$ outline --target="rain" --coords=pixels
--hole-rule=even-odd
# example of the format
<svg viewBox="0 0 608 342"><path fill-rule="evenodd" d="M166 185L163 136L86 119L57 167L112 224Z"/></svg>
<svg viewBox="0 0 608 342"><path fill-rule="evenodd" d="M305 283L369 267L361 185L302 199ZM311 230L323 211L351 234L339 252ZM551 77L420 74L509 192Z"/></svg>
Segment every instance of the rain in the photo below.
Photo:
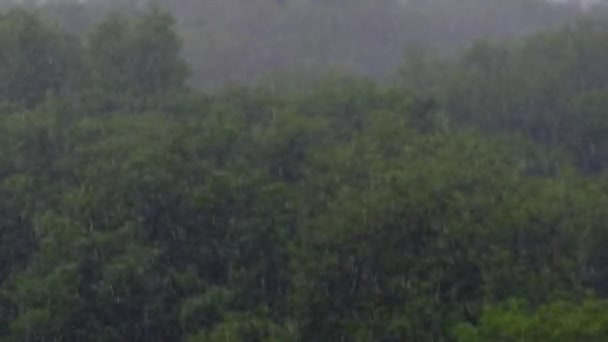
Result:
<svg viewBox="0 0 608 342"><path fill-rule="evenodd" d="M237 342L376 341L608 341L608 5L607 0L1 0L0 5L0 341L132 341Z"/></svg>

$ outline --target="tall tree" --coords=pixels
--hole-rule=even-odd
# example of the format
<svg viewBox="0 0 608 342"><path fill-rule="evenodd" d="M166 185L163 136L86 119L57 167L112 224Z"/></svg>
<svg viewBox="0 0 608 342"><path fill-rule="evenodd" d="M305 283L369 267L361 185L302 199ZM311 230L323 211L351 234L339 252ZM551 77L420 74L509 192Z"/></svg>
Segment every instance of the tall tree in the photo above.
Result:
<svg viewBox="0 0 608 342"><path fill-rule="evenodd" d="M96 27L87 40L92 90L97 98L103 98L107 105L131 108L147 108L157 106L163 99L177 91L184 89L188 73L187 68L180 55L180 41L173 29L174 21L170 15L152 7L146 12L129 19L115 12Z"/></svg>
<svg viewBox="0 0 608 342"><path fill-rule="evenodd" d="M59 94L70 93L74 89L73 76L78 70L78 62L80 54L80 48L76 39L69 36L57 28L45 22L35 14L21 9L14 9L0 16L0 101L4 101L27 107L32 107L44 100L46 96L52 93Z"/></svg>

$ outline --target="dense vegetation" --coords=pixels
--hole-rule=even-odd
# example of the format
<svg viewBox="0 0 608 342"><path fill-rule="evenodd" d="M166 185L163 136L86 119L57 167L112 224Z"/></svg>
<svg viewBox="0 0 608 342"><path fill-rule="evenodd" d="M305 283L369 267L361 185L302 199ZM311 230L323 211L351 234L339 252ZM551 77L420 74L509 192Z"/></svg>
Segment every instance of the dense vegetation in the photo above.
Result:
<svg viewBox="0 0 608 342"><path fill-rule="evenodd" d="M330 78L293 93L263 88L234 87L209 95L187 87L188 68L178 53L180 44L171 16L153 8L128 19L114 13L83 36L75 36L25 10L14 9L0 16L0 341L604 341L608 339L608 94L608 26L605 21L590 19L508 43L479 43L456 57L442 58L431 50L412 53L395 84L379 84L360 78Z"/></svg>
<svg viewBox="0 0 608 342"><path fill-rule="evenodd" d="M330 70L382 79L390 78L402 61L403 53L420 45L434 47L447 54L479 38L506 39L557 26L582 14L575 0L399 0L117 0L48 0L36 8L43 14L60 22L70 32L78 34L87 30L102 18L100 14L117 10L123 13L132 13L148 2L155 2L176 16L176 30L184 40L184 56L192 69L191 84L213 90L232 82L251 84L274 82L277 88L294 87L311 81ZM21 2L40 3L40 0L22 0Z"/></svg>

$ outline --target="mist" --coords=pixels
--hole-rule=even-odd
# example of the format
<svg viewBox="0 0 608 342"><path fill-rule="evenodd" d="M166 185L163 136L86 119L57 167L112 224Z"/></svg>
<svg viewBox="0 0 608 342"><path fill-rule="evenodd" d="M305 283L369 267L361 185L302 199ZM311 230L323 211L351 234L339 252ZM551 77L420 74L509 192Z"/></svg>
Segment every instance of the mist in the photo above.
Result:
<svg viewBox="0 0 608 342"><path fill-rule="evenodd" d="M174 14L178 24L177 28L184 45L184 55L193 70L192 84L205 89L215 89L234 82L253 85L265 82L283 86L296 76L303 82L307 79L314 80L328 72L357 74L379 80L390 78L402 62L407 51L424 47L450 53L481 39L503 40L558 26L580 15L592 2L548 2L537 0L492 1L472 0L451 1L447 0L407 1L399 0L362 1L346 0L319 1L309 0L265 0L247 1L235 0L123 1L102 0L76 1L20 1L37 5L38 9L58 21L71 32L80 34L87 31L108 12L116 11L127 13L142 9L152 3Z"/></svg>
<svg viewBox="0 0 608 342"><path fill-rule="evenodd" d="M345 341L417 342L534 341L608 341L608 5L605 1L477 0L302 0L28 1L0 1L0 341L268 342Z"/></svg>

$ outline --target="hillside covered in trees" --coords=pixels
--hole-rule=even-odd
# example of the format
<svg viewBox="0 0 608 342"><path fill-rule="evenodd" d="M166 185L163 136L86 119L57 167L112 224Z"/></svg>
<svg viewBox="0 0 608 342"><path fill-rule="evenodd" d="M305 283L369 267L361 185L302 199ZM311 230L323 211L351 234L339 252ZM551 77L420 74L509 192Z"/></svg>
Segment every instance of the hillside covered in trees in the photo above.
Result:
<svg viewBox="0 0 608 342"><path fill-rule="evenodd" d="M297 88L233 86L209 93L191 85L192 68L180 51L179 22L156 6L130 12L109 14L84 33L76 34L41 11L13 8L0 15L0 341L492 341L608 341L608 19L600 10L561 19L538 32L506 40L485 40L448 54L429 45L410 50L390 81L377 82L360 75L327 77Z"/></svg>

